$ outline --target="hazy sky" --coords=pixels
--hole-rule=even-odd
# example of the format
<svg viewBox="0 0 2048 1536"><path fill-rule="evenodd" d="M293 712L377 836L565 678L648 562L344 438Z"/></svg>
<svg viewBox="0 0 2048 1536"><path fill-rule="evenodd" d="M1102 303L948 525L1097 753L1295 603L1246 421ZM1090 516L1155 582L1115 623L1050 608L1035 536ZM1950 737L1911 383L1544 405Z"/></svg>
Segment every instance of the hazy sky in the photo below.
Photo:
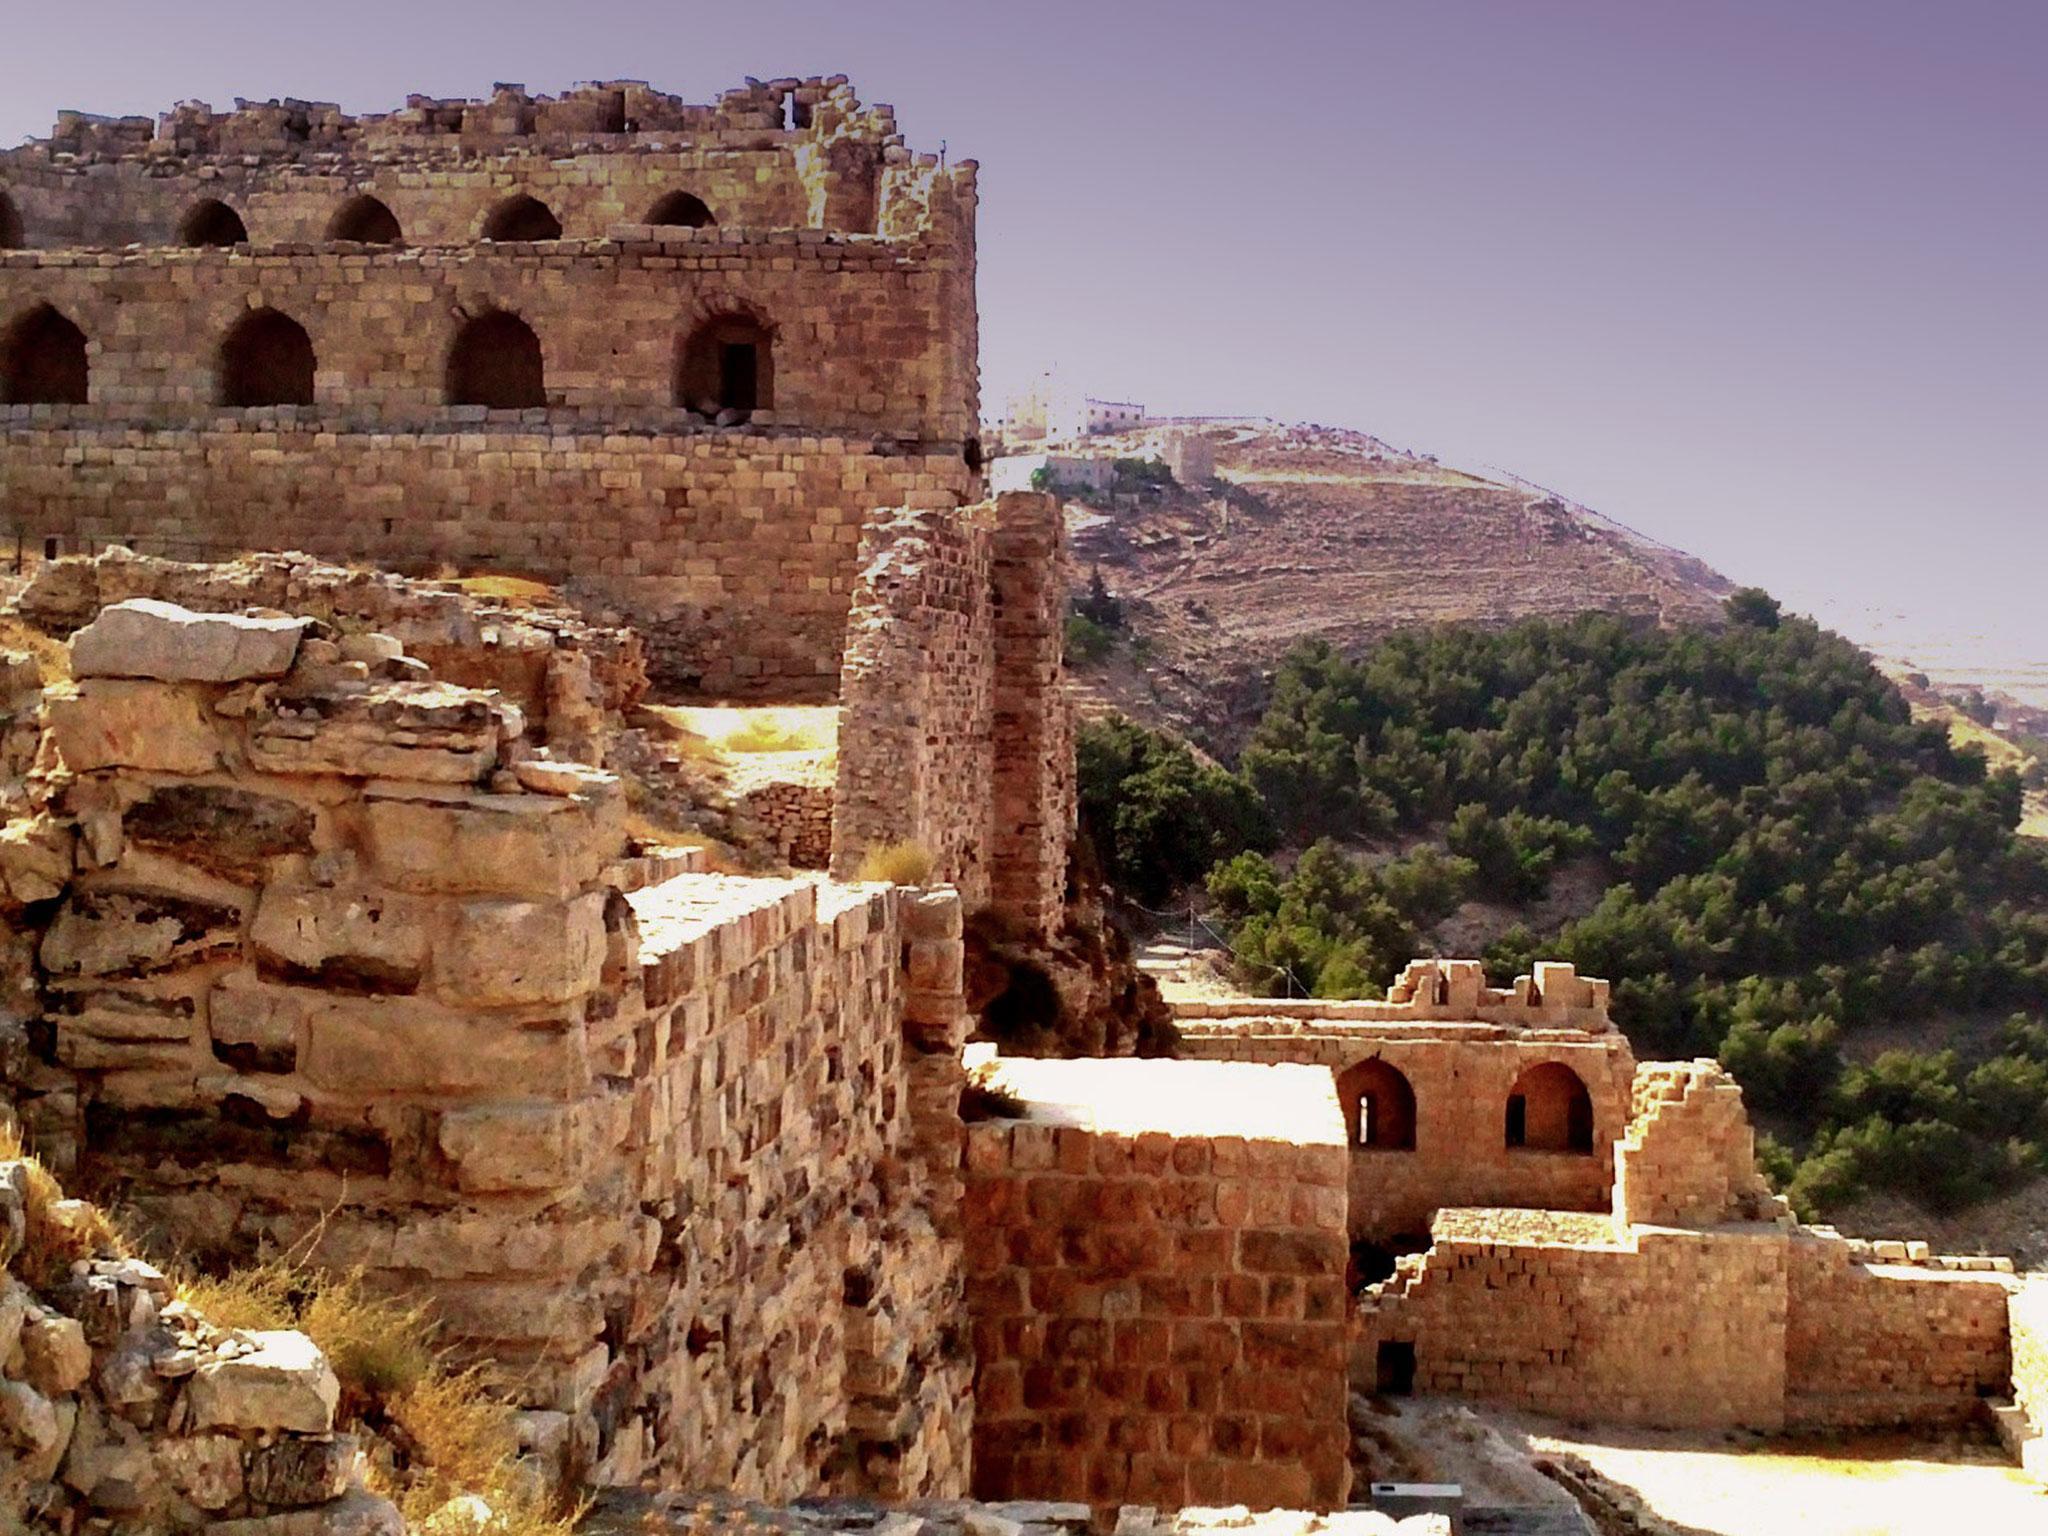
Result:
<svg viewBox="0 0 2048 1536"><path fill-rule="evenodd" d="M155 113L181 98L294 95L381 110L411 91L474 95L503 79L550 91L582 78L633 77L704 100L744 76L848 72L866 99L893 102L913 145L980 159L985 403L1050 362L1089 388L1167 410L1258 413L1360 427L1456 462L1507 466L1806 605L1841 614L1864 599L1932 627L1950 618L2001 629L2007 650L2048 660L2048 492L2048 0L1262 0L1256 3L684 0L426 0L312 4L99 0L85 11L0 0L0 143L47 131L56 108Z"/></svg>

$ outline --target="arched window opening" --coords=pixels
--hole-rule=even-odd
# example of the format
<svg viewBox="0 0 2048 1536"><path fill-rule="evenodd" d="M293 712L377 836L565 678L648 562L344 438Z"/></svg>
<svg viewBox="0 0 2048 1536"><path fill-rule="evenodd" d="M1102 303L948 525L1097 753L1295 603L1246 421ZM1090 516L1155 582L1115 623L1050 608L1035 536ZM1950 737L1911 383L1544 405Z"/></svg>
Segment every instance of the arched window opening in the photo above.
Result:
<svg viewBox="0 0 2048 1536"><path fill-rule="evenodd" d="M546 406L543 356L536 334L519 316L505 311L492 311L471 318L459 330L450 353L447 374L447 400L451 405L479 405L494 409L523 409Z"/></svg>
<svg viewBox="0 0 2048 1536"><path fill-rule="evenodd" d="M22 219L16 206L7 194L0 192L0 249L19 249L24 247L25 239Z"/></svg>
<svg viewBox="0 0 2048 1536"><path fill-rule="evenodd" d="M1561 1063L1547 1062L1526 1070L1513 1086L1506 1105L1505 1138L1508 1148L1589 1154L1593 1152L1594 1118L1590 1093L1576 1072Z"/></svg>
<svg viewBox="0 0 2048 1536"><path fill-rule="evenodd" d="M699 198L689 193L677 191L660 198L645 220L648 225L676 227L699 228L715 225L716 220L708 206Z"/></svg>
<svg viewBox="0 0 2048 1536"><path fill-rule="evenodd" d="M559 220L545 204L530 195L520 194L505 200L492 209L483 226L482 239L494 241L518 241L531 242L560 240L563 233Z"/></svg>
<svg viewBox="0 0 2048 1536"><path fill-rule="evenodd" d="M297 322L271 308L252 311L235 324L223 342L220 364L220 400L223 405L234 408L314 404L316 357L307 333Z"/></svg>
<svg viewBox="0 0 2048 1536"><path fill-rule="evenodd" d="M228 205L217 200L206 200L194 206L186 215L180 227L180 242L187 247L229 247L248 242L249 236L242 218Z"/></svg>
<svg viewBox="0 0 2048 1536"><path fill-rule="evenodd" d="M1415 1146L1416 1103L1412 1086L1404 1074L1383 1059L1375 1058L1357 1063L1337 1075L1337 1087L1351 1146L1379 1150L1413 1150Z"/></svg>
<svg viewBox="0 0 2048 1536"><path fill-rule="evenodd" d="M74 323L46 303L31 310L14 323L0 340L0 404L87 404L89 373L86 336Z"/></svg>
<svg viewBox="0 0 2048 1536"><path fill-rule="evenodd" d="M327 235L330 240L380 245L399 245L402 240L402 231L398 221L387 205L374 196L363 194L352 199L337 212L330 224Z"/></svg>
<svg viewBox="0 0 2048 1536"><path fill-rule="evenodd" d="M676 402L711 417L745 422L755 411L773 409L773 369L771 335L760 323L744 315L730 314L709 318L688 337L682 349L677 372Z"/></svg>

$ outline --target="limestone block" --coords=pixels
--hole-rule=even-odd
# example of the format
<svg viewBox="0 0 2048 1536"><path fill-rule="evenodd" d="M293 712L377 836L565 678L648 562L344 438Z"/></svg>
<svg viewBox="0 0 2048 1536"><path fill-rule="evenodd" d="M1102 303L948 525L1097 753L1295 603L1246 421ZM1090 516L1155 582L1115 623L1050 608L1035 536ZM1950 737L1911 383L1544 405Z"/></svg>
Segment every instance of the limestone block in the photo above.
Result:
<svg viewBox="0 0 2048 1536"><path fill-rule="evenodd" d="M90 1377L91 1353L80 1322L68 1317L48 1315L31 1318L23 1327L20 1340L25 1364L25 1380L48 1398L73 1393Z"/></svg>
<svg viewBox="0 0 2048 1536"><path fill-rule="evenodd" d="M10 900L21 905L53 899L61 894L71 878L75 862L75 836L70 826L47 815L13 820L0 827L0 879Z"/></svg>
<svg viewBox="0 0 2048 1536"><path fill-rule="evenodd" d="M255 1349L231 1359L217 1359L200 1366L188 1383L186 1399L192 1428L202 1430L218 1427L254 1431L287 1431L321 1435L331 1430L340 1386L323 1355L304 1334L289 1330L263 1330L247 1334Z"/></svg>
<svg viewBox="0 0 2048 1536"><path fill-rule="evenodd" d="M122 833L129 842L231 878L244 880L262 872L274 858L313 852L314 812L292 800L222 785L181 784L161 786L127 808L121 819Z"/></svg>
<svg viewBox="0 0 2048 1536"><path fill-rule="evenodd" d="M407 889L468 894L498 894L539 898L569 896L594 881L624 843L619 799L565 799L552 796L471 794L448 800L373 794L366 807L369 851L381 877Z"/></svg>
<svg viewBox="0 0 2048 1536"><path fill-rule="evenodd" d="M440 1117L439 1144L443 1153L456 1164L459 1186L467 1191L546 1190L573 1182L586 1159L587 1119L580 1106L539 1103L499 1103L452 1110Z"/></svg>
<svg viewBox="0 0 2048 1536"><path fill-rule="evenodd" d="M252 1073L288 1073L296 1067L299 1028L305 1014L306 996L285 988L265 986L244 972L237 972L222 981L207 997L208 1024L215 1057L240 1071Z"/></svg>
<svg viewBox="0 0 2048 1536"><path fill-rule="evenodd" d="M53 690L45 696L45 719L50 742L66 767L80 773L118 767L185 775L205 774L219 765L221 744L196 694L158 683L109 679L87 679L68 691Z"/></svg>
<svg viewBox="0 0 2048 1536"><path fill-rule="evenodd" d="M397 1509L388 1500L353 1486L339 1499L315 1509L285 1514L211 1522L206 1528L206 1536L407 1536L406 1527Z"/></svg>
<svg viewBox="0 0 2048 1536"><path fill-rule="evenodd" d="M196 612L173 603L137 597L108 606L71 640L71 666L74 677L138 678L215 683L284 676L292 666L307 619Z"/></svg>
<svg viewBox="0 0 2048 1536"><path fill-rule="evenodd" d="M603 894L593 892L566 902L479 901L467 904L434 954L435 990L445 1002L467 1007L567 1001L594 990L600 982L606 951Z"/></svg>
<svg viewBox="0 0 2048 1536"><path fill-rule="evenodd" d="M98 889L72 892L60 908L38 951L43 967L53 976L137 976L172 970L233 951L240 943L240 913L232 906L156 893Z"/></svg>
<svg viewBox="0 0 2048 1536"><path fill-rule="evenodd" d="M362 692L333 691L276 699L251 718L248 748L251 764L261 771L285 774L325 774L455 784L476 784L498 766L499 710L491 695L441 683L382 683Z"/></svg>
<svg viewBox="0 0 2048 1536"><path fill-rule="evenodd" d="M199 1509L211 1511L224 1509L242 1496L244 1488L242 1449L240 1438L227 1434L213 1434L182 1438L168 1438L160 1441L154 1454L162 1478Z"/></svg>
<svg viewBox="0 0 2048 1536"><path fill-rule="evenodd" d="M401 894L332 887L271 887L263 891L249 933L259 967L290 981L374 992L411 992L417 988L426 966L430 944L428 904Z"/></svg>
<svg viewBox="0 0 2048 1536"><path fill-rule="evenodd" d="M419 997L335 998L310 1012L301 1071L312 1082L327 1089L358 1094L472 1092L513 1087L527 1094L565 1097L582 1091L590 1076L582 1026L568 1019L498 1021L474 1019Z"/></svg>
<svg viewBox="0 0 2048 1536"><path fill-rule="evenodd" d="M285 1508L299 1508L324 1503L340 1496L347 1489L358 1446L353 1436L340 1435L321 1439L285 1438L251 1451L246 1468L247 1495L257 1503Z"/></svg>

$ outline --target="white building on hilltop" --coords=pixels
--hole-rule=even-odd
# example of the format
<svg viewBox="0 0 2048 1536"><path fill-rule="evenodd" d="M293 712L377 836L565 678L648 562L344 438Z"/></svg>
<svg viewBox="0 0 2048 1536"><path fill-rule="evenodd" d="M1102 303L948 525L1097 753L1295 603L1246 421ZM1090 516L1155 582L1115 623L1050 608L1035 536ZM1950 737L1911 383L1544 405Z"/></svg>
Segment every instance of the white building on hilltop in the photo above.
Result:
<svg viewBox="0 0 2048 1536"><path fill-rule="evenodd" d="M1067 385L1050 369L1007 401L1000 428L1005 439L1014 442L1029 441L1070 442L1101 434L1134 430L1145 424L1146 410L1141 403L1098 399Z"/></svg>

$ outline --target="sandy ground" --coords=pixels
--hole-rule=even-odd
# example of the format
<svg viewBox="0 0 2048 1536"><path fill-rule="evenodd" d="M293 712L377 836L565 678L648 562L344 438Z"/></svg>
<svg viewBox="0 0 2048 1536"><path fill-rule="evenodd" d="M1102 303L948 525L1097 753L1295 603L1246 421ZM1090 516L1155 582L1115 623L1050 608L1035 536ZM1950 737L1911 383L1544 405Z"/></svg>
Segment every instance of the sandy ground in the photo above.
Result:
<svg viewBox="0 0 2048 1536"><path fill-rule="evenodd" d="M1521 1419L1533 1451L1576 1454L1609 1479L1633 1489L1659 1516L1694 1536L1949 1536L2041 1536L2048 1531L2048 1490L2024 1478L1990 1443L1973 1439L1864 1435L1826 1442L1774 1441L1630 1430L1586 1430Z"/></svg>

